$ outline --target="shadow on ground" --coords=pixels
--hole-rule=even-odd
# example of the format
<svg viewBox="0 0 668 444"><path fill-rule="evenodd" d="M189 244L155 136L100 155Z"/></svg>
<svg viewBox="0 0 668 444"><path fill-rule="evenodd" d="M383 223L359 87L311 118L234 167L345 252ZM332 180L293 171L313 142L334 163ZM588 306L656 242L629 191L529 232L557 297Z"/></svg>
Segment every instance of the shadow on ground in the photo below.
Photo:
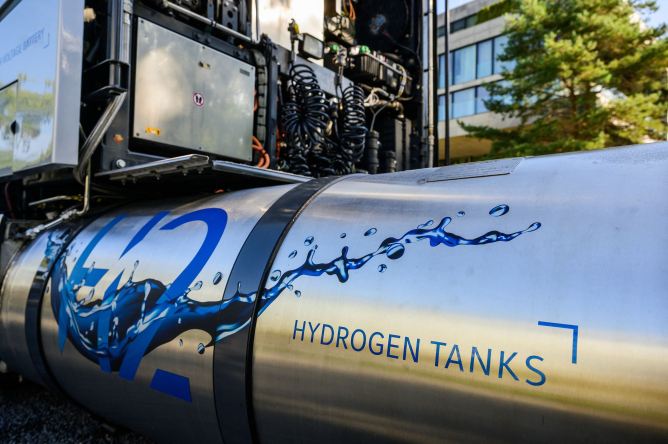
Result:
<svg viewBox="0 0 668 444"><path fill-rule="evenodd" d="M100 419L93 416L67 399L51 392L38 385L28 381L19 382L19 377L10 373L0 376L0 443L90 443L147 444L152 442L146 438L128 430L110 426Z"/></svg>

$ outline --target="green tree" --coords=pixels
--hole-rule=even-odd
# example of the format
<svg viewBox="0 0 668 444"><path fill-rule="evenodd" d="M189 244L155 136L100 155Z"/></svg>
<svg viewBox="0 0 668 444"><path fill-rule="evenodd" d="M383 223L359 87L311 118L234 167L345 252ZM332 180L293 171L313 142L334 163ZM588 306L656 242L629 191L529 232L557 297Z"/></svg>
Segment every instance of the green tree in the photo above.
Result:
<svg viewBox="0 0 668 444"><path fill-rule="evenodd" d="M508 118L517 118L521 124L510 130L460 124L471 136L492 141L490 158L592 149L666 139L666 120L668 109L668 41L665 26L649 27L642 18L658 9L655 0L513 0L516 13L509 17L507 27L508 43L500 61L514 61L514 67L503 72L504 81L491 84L487 87L491 97L486 103L489 110Z"/></svg>

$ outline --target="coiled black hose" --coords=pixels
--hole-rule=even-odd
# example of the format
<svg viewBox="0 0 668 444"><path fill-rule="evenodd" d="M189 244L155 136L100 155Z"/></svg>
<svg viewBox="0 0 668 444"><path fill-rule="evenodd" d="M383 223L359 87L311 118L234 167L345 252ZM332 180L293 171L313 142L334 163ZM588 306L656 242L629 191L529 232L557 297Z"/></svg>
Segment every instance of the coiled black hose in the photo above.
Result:
<svg viewBox="0 0 668 444"><path fill-rule="evenodd" d="M340 138L342 147L347 153L352 165L360 161L364 152L366 135L367 135L365 108L364 107L365 94L361 87L354 85L349 85L343 92L343 123Z"/></svg>
<svg viewBox="0 0 668 444"><path fill-rule="evenodd" d="M328 107L324 92L319 86L316 75L311 68L305 65L293 65L290 70L290 82L287 89L287 99L283 106L282 124L287 137L287 147L285 159L288 165L288 169L294 173L306 175L311 175L306 156L315 148L323 144L326 129L329 122Z"/></svg>
<svg viewBox="0 0 668 444"><path fill-rule="evenodd" d="M363 156L367 131L365 125L364 92L359 86L350 86L343 91L342 104L343 116L339 118L336 106L331 107L318 83L315 73L308 65L293 65L290 71L290 82L287 89L287 98L282 107L282 124L286 137L286 149L281 153L286 169L293 173L318 177L347 174L354 171L354 166ZM333 134L327 135L328 126L333 123Z"/></svg>

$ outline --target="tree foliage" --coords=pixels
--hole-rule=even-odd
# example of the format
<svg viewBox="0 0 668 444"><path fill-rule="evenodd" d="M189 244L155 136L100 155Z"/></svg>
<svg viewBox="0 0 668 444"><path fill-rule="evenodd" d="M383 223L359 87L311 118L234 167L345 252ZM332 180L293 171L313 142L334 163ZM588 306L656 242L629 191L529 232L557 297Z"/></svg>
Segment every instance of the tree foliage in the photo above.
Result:
<svg viewBox="0 0 668 444"><path fill-rule="evenodd" d="M487 88L492 98L485 102L489 110L502 115L504 119L517 119L520 125L508 131L482 126L460 124L471 136L492 141L492 151L488 157L501 157L592 149L666 139L666 120L668 109L668 43L666 26L650 27L642 18L658 9L655 0L514 0L516 13L509 17L507 27L508 43L499 60L514 61L514 67L503 72L504 81L489 84Z"/></svg>

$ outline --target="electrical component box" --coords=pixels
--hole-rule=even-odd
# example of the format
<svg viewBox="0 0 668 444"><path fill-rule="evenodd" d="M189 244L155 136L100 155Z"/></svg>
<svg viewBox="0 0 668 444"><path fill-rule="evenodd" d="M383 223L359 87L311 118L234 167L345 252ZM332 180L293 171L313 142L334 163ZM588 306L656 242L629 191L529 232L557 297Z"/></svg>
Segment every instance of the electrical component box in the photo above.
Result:
<svg viewBox="0 0 668 444"><path fill-rule="evenodd" d="M401 89L400 87L402 80L405 82L403 92L410 95L412 92L412 79L402 69L400 65L377 53L368 51L350 55L354 62L352 67L345 72L352 79L358 81L362 81L376 86L388 88L391 92L396 93Z"/></svg>
<svg viewBox="0 0 668 444"><path fill-rule="evenodd" d="M81 86L84 0L9 0L0 7L0 97L0 176L38 171L47 168L77 165L78 158L80 94Z"/></svg>
<svg viewBox="0 0 668 444"><path fill-rule="evenodd" d="M244 161L250 161L252 157L251 139L253 130L255 67L187 38L144 19L139 19L137 27L137 45L134 104L133 134L136 139L204 152Z"/></svg>

